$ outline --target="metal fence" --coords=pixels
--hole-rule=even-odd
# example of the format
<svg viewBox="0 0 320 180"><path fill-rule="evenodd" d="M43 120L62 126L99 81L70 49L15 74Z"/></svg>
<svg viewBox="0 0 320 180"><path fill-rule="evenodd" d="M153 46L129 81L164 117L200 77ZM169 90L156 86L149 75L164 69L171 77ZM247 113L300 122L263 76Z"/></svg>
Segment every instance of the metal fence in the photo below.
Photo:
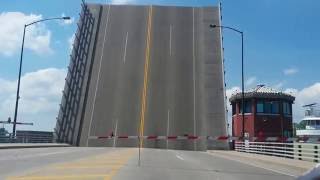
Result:
<svg viewBox="0 0 320 180"><path fill-rule="evenodd" d="M10 139L12 139L10 135L6 134L2 134L1 136L0 134L0 143L9 143L13 140Z"/></svg>
<svg viewBox="0 0 320 180"><path fill-rule="evenodd" d="M282 157L301 160L315 162L320 162L320 151L319 153L320 148L320 144L302 143L294 143L296 142L291 143L271 142L264 142L236 141L235 144L235 150L239 152L242 152L260 154L274 156Z"/></svg>
<svg viewBox="0 0 320 180"><path fill-rule="evenodd" d="M53 143L53 137L52 135L40 134L23 134L17 135L14 139L11 134L7 134L5 135L1 135L0 138L0 143Z"/></svg>

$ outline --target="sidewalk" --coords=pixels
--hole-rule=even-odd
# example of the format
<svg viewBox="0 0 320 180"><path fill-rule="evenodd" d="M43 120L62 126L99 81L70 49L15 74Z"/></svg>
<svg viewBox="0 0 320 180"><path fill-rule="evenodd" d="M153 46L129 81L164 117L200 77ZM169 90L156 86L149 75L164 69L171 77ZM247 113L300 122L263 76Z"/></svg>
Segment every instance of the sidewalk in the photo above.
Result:
<svg viewBox="0 0 320 180"><path fill-rule="evenodd" d="M266 169L280 173L296 177L301 175L305 172L314 167L315 167L316 163L298 160L279 157L263 155L233 151L213 150L211 150L207 152L213 155L218 156L224 158L229 159L254 166Z"/></svg>
<svg viewBox="0 0 320 180"><path fill-rule="evenodd" d="M67 144L51 143L4 143L0 143L0 149L9 149L26 148L35 148L52 147L68 147L71 145Z"/></svg>

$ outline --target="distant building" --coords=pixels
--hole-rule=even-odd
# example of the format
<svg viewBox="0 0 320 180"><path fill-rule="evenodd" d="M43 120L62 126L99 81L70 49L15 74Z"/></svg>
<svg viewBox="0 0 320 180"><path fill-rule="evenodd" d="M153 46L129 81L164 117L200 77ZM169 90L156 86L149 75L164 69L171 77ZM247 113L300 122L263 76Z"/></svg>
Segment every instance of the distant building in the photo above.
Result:
<svg viewBox="0 0 320 180"><path fill-rule="evenodd" d="M53 132L41 131L31 131L19 130L17 131L16 132L16 142L19 143L52 143L53 141Z"/></svg>
<svg viewBox="0 0 320 180"><path fill-rule="evenodd" d="M274 90L263 85L258 85L257 87L250 91L245 92L245 106L244 110L245 116L244 127L245 136L250 137L291 137L293 132L292 123L292 104L294 103L295 97L286 93ZM232 132L233 136L242 136L243 132L242 109L242 94L243 93L239 92L231 96L230 100L232 107Z"/></svg>

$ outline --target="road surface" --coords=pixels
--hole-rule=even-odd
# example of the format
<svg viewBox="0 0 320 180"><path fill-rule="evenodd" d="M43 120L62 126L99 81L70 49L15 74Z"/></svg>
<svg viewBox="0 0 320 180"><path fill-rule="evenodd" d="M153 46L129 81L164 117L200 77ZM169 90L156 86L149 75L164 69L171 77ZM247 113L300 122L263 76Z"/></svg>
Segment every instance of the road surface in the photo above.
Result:
<svg viewBox="0 0 320 180"><path fill-rule="evenodd" d="M29 149L0 150L0 179L13 179L35 180L39 179L43 180L50 179L84 179L88 180L99 179L129 180L148 180L152 179L157 180L195 180L236 179L251 180L262 179L260 180L279 179L294 179L294 177L269 170L249 165L236 161L216 156L206 152L201 152L174 150L152 149L143 149L141 152L141 166L138 166L138 149L132 148L77 148L72 147L68 148L51 148Z"/></svg>
<svg viewBox="0 0 320 180"><path fill-rule="evenodd" d="M70 115L60 116L65 123L71 125L83 118L81 128L57 127L59 132L66 131L66 133L57 133L67 136L68 132L75 131L81 136L78 146L137 147L137 140L97 140L89 137L96 136L105 136L110 134L135 136L140 135L174 136L178 135L217 136L226 135L225 102L223 75L223 65L221 47L221 38L219 29L209 29L210 24L220 24L219 7L182 7L160 6L99 5L88 5L99 25L96 38L90 39L95 48L89 50L95 55L86 60L92 63L92 70L90 77L87 100L83 106L84 110L74 118ZM193 150L207 150L206 142L200 141L153 141L143 142L143 147ZM74 139L69 141L70 137L58 137L63 142L75 143Z"/></svg>

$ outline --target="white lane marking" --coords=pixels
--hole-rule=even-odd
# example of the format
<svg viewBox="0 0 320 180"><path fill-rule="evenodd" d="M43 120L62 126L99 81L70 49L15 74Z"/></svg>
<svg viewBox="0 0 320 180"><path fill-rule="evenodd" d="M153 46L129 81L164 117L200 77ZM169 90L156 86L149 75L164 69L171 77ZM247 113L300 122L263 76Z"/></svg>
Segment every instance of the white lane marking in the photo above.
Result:
<svg viewBox="0 0 320 180"><path fill-rule="evenodd" d="M182 156L176 155L177 158L181 160L184 160L184 158L180 157Z"/></svg>
<svg viewBox="0 0 320 180"><path fill-rule="evenodd" d="M194 128L193 135L196 136L196 92L195 92L196 90L195 85L196 87L195 70L195 25L194 23L195 19L194 14L195 16L195 11L193 7L193 35L192 36L193 40L192 38L193 44L193 53L192 51L193 55L193 124ZM194 150L196 150L196 141L194 141Z"/></svg>
<svg viewBox="0 0 320 180"><path fill-rule="evenodd" d="M124 64L126 60L126 56L127 52L126 54L127 50L128 36L128 31L126 34L125 44L124 55L123 60Z"/></svg>
<svg viewBox="0 0 320 180"><path fill-rule="evenodd" d="M167 121L167 130L166 135L167 133L167 138L169 136L169 132L170 120L170 111L168 108ZM166 141L166 149L168 149L168 139Z"/></svg>
<svg viewBox="0 0 320 180"><path fill-rule="evenodd" d="M117 136L118 123L118 119L116 119L115 129L114 132L114 136ZM113 147L116 147L116 139L118 138L113 138Z"/></svg>
<svg viewBox="0 0 320 180"><path fill-rule="evenodd" d="M170 33L169 37L170 35L169 40L169 49L170 55L171 57L172 51L172 25L170 25Z"/></svg>
<svg viewBox="0 0 320 180"><path fill-rule="evenodd" d="M97 93L98 88L100 79L102 60L103 59L105 43L107 34L107 30L109 19L109 14L111 5L110 7L110 3L108 7L108 8L106 24L104 28L105 29L104 34L102 49L102 53L101 53L99 65L98 74L95 90L94 96L94 100L92 104L92 110L90 120L88 132L87 143L86 141L86 146L88 146L90 133L91 133L91 129L93 118L93 117L95 106L96 99Z"/></svg>
<svg viewBox="0 0 320 180"><path fill-rule="evenodd" d="M293 177L298 177L295 175L289 174L281 171L275 170L270 168L262 167L253 163L247 162L246 162L239 160L233 159L225 156L221 156L210 153L207 154L209 154L213 156L214 156L226 159L233 161L234 161L244 164L259 168L267 170L281 174Z"/></svg>

